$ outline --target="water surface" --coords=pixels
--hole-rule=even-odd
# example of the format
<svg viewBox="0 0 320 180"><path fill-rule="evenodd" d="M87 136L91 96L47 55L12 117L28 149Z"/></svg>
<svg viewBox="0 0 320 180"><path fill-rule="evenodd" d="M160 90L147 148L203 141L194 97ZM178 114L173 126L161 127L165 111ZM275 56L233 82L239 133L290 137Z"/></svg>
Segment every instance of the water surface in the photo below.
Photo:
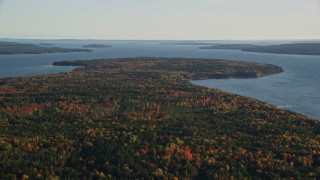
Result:
<svg viewBox="0 0 320 180"><path fill-rule="evenodd" d="M320 87L320 70L320 56L286 55L245 52L237 50L212 50L198 49L198 45L164 45L162 41L106 41L84 40L20 40L20 42L40 44L41 43L49 43L59 47L80 48L85 45L92 44L105 44L112 45L112 48L101 48L93 49L93 52L70 53L38 54L34 55L0 55L0 78L31 75L48 73L63 72L72 70L72 67L56 67L50 65L55 61L81 59L80 60L106 58L133 57L162 57L207 58L216 58L234 60L240 60L272 64L283 67L285 71L284 73L269 76L255 79L222 79L191 81L195 84L223 90L241 95L253 97L258 99L289 110L295 111L313 118L320 119L320 95L319 91ZM229 43L273 44L288 43L283 41L226 41ZM213 41L211 42L226 43L223 41ZM18 42L17 39L12 41Z"/></svg>

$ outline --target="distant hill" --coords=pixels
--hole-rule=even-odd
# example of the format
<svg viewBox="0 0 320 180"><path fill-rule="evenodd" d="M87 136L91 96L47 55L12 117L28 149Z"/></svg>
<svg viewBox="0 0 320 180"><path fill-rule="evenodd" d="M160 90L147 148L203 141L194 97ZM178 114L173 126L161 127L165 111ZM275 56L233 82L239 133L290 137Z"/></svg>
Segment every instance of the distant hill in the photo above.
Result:
<svg viewBox="0 0 320 180"><path fill-rule="evenodd" d="M306 55L320 55L320 43L295 43L293 44L270 45L265 45L265 46L246 44L225 44L210 46L205 46L199 48L201 49L231 49L240 50L248 52L272 53L277 54L285 54Z"/></svg>
<svg viewBox="0 0 320 180"><path fill-rule="evenodd" d="M50 47L45 47L33 44L26 44L11 42L0 42L0 54L35 54L52 53L56 53L75 52L91 52L91 50L87 49L70 48Z"/></svg>

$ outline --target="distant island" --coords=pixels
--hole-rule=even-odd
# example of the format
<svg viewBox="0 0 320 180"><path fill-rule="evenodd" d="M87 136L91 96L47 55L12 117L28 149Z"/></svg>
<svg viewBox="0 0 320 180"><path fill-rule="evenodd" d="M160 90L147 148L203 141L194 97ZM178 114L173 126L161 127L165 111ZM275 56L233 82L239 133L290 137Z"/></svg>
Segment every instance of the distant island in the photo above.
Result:
<svg viewBox="0 0 320 180"><path fill-rule="evenodd" d="M26 44L11 42L0 42L0 54L35 54L54 53L58 53L77 52L91 52L91 50L87 49L70 48L50 47L44 47L39 45L31 44Z"/></svg>
<svg viewBox="0 0 320 180"><path fill-rule="evenodd" d="M112 46L111 45L99 44L89 44L91 45L86 45L82 47L89 48L111 48Z"/></svg>
<svg viewBox="0 0 320 180"><path fill-rule="evenodd" d="M170 41L166 42L159 43L162 45L191 45L206 46L217 45L217 43L208 42L198 41Z"/></svg>
<svg viewBox="0 0 320 180"><path fill-rule="evenodd" d="M41 43L38 45L47 46L53 46L55 44L47 43Z"/></svg>
<svg viewBox="0 0 320 180"><path fill-rule="evenodd" d="M201 49L229 49L240 50L248 52L270 53L277 54L285 54L306 55L320 55L320 43L293 43L295 44L290 44L270 45L262 45L242 44L222 44L210 46L208 46L198 47Z"/></svg>

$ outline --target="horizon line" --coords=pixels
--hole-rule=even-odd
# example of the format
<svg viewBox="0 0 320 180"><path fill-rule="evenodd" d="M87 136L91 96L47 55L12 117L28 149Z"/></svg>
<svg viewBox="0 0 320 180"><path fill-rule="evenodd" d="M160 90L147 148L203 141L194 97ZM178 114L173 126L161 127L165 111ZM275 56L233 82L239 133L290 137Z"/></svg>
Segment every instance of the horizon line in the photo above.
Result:
<svg viewBox="0 0 320 180"><path fill-rule="evenodd" d="M115 39L95 38L19 38L7 37L9 38L3 37L5 38L0 37L1 40L7 40L5 39L12 40L86 40L107 41L105 40L112 41L304 41L316 41L320 40L320 38L294 38L290 39L288 38L278 39L274 38L266 39L223 39Z"/></svg>

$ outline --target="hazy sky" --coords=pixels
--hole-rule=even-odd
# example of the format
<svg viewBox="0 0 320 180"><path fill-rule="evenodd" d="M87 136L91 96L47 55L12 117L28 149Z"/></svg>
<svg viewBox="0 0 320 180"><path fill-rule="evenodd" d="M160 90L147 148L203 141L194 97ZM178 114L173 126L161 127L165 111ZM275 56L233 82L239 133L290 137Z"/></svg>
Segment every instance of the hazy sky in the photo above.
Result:
<svg viewBox="0 0 320 180"><path fill-rule="evenodd" d="M102 39L224 39L320 39L320 0L0 0L0 37L21 38L79 38Z"/></svg>

